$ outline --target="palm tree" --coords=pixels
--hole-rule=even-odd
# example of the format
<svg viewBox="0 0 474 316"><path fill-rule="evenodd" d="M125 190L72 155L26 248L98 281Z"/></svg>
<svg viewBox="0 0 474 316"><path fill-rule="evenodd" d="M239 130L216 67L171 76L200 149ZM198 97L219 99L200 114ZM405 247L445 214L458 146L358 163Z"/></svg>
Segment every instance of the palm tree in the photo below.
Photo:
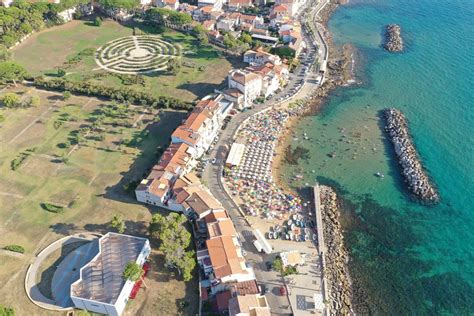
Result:
<svg viewBox="0 0 474 316"><path fill-rule="evenodd" d="M147 286L143 278L143 270L140 265L135 262L131 261L125 267L123 273L123 277L127 280L129 280L135 282L139 280L141 280L145 286L146 288Z"/></svg>

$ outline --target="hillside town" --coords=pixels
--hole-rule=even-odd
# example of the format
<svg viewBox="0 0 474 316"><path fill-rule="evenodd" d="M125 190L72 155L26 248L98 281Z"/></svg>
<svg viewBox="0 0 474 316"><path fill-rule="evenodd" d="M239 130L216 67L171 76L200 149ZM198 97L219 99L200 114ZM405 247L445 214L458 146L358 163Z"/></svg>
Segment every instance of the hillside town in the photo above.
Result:
<svg viewBox="0 0 474 316"><path fill-rule="evenodd" d="M279 0L275 2L240 0L199 0L194 5L176 0L140 0L140 10L106 6L98 2L84 2L57 13L64 22L98 12L122 23L142 18L157 19L165 26L178 31L196 35L199 41L211 44L225 54L238 56L241 66L230 69L222 84L211 93L197 101L180 125L171 133L169 145L163 149L159 159L145 178L133 189L137 202L184 215L191 224L199 278L199 314L258 315L284 314L313 313L322 314L324 309L318 258L315 249L316 231L310 207L296 196L284 193L272 182L271 167L275 145L283 126L289 117L299 114L300 108L272 109L277 105L290 103L294 96L304 90L303 97L320 86L324 80L327 49L320 34L316 41L313 28L302 27L303 18L313 18L328 2L321 2L307 14L301 11L314 3L297 0ZM135 297L150 267L147 262L151 252L150 241L145 238L110 232L99 238L74 236L87 244L84 257L75 252L58 268L62 284L52 283L58 293L55 300L44 298L34 287L35 266L29 268L25 282L29 298L42 308L77 308L110 315L122 315L129 299ZM205 175L212 167L217 180L230 171L234 179L227 178L221 186L230 192L227 198L213 194ZM130 261L144 271L139 278L124 279L121 274L128 266ZM268 221L250 224L246 217L261 214L277 220L269 228ZM223 142L222 135L229 124L234 124L237 140ZM313 275L308 280L285 279L286 273L293 274L300 268L304 275ZM248 195L253 204L244 208L228 206L230 199L234 205ZM313 279L313 284L307 286L305 292L292 291L290 284L305 284ZM68 260L72 260L79 269L66 273ZM138 64L148 53L136 47ZM289 235L284 234L280 243L280 225L288 226ZM291 241L303 242L290 250ZM2 0L3 6L8 7L13 1ZM236 222L237 216L246 226ZM300 300L305 294L309 301ZM60 246L52 243L52 250ZM269 239L278 239L270 244Z"/></svg>

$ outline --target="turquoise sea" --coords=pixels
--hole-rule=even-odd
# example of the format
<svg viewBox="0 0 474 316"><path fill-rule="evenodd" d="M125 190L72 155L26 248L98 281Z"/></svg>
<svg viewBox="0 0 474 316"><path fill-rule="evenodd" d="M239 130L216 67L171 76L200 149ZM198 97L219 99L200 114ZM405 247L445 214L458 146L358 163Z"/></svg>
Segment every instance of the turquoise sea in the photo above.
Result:
<svg viewBox="0 0 474 316"><path fill-rule="evenodd" d="M345 200L344 217L346 241L351 253L350 269L356 286L363 288L367 294L368 310L358 312L380 315L474 315L474 52L474 0L364 0L352 1L338 9L330 20L329 26L336 44L352 43L357 49L356 60L356 74L362 85L336 89L319 115L303 118L290 144L302 146L310 150L311 158L299 161L298 166L284 166L285 178L291 186L299 187L316 180L335 185ZM412 136L424 164L440 193L441 203L435 206L423 206L412 200L404 184L391 146L381 129L379 110L392 105L402 110L408 119ZM407 47L402 54L389 54L381 48L384 24L399 23ZM292 176L299 173L304 175L304 180L291 180ZM376 172L384 173L384 178L375 177ZM304 131L311 140L302 140Z"/></svg>

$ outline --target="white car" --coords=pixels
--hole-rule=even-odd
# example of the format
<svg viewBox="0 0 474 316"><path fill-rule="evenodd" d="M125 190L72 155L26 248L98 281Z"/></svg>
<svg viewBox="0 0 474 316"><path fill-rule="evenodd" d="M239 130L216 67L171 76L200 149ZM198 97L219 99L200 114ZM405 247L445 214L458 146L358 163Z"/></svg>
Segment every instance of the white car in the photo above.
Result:
<svg viewBox="0 0 474 316"><path fill-rule="evenodd" d="M215 165L217 161L216 158L213 158L211 162L214 166Z"/></svg>

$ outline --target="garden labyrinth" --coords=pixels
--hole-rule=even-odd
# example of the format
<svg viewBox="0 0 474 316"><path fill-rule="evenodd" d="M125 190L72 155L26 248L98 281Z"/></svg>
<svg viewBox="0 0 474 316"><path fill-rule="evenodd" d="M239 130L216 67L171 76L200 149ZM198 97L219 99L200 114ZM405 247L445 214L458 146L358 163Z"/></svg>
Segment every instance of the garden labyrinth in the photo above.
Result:
<svg viewBox="0 0 474 316"><path fill-rule="evenodd" d="M140 74L163 70L167 69L167 64L170 59L179 57L181 54L181 50L179 46L171 44L162 40L157 36L148 36L129 36L116 39L106 44L98 49L96 55L96 62L101 68L112 72L124 74Z"/></svg>

